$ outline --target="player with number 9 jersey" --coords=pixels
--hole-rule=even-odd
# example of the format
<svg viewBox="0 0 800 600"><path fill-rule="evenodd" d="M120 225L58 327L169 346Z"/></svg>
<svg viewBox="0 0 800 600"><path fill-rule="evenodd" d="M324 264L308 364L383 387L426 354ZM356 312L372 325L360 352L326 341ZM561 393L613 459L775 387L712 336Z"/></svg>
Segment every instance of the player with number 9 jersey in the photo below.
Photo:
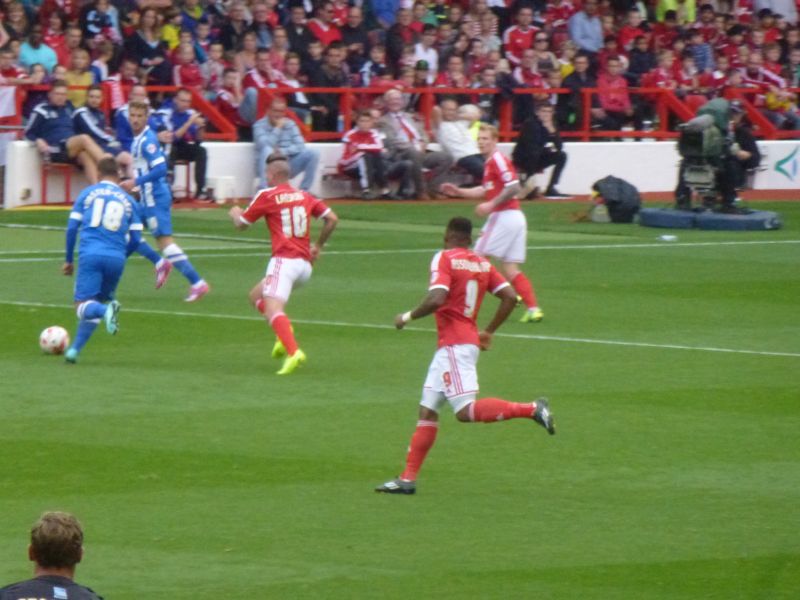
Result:
<svg viewBox="0 0 800 600"><path fill-rule="evenodd" d="M295 188L289 184L290 171L288 159L280 153L273 153L267 158L266 179L273 186L259 191L246 209L235 206L228 212L236 229L244 229L261 219L265 219L270 232L272 251L265 276L250 292L250 301L269 323L277 338L272 351L272 358L284 358L284 362L278 374L286 376L307 360L305 354L298 346L291 323L284 310L292 291L306 282L311 276L312 264L319 256L322 248L336 226L338 220L335 214L325 203L306 192ZM322 219L323 225L314 244L310 244L310 221L312 217Z"/></svg>
<svg viewBox="0 0 800 600"><path fill-rule="evenodd" d="M509 285L489 260L476 254L467 248L456 247L438 252L432 260L429 290L440 289L447 291L445 302L435 313L438 336L438 347L466 344L479 345L479 338L476 320L482 301L487 290L494 294Z"/></svg>

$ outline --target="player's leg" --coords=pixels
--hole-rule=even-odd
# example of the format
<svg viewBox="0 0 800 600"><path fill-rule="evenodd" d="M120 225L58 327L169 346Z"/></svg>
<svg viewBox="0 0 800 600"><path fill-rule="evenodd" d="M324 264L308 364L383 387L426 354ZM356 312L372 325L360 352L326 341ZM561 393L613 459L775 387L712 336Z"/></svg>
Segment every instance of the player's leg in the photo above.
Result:
<svg viewBox="0 0 800 600"><path fill-rule="evenodd" d="M462 422L476 422L491 423L518 418L533 419L543 425L551 434L555 432L547 401L543 398L531 403L516 403L497 398L486 398L476 399L479 391L477 365L480 351L477 346L468 344L445 347L448 363L445 378L445 394L458 420Z"/></svg>
<svg viewBox="0 0 800 600"><path fill-rule="evenodd" d="M290 170L292 177L302 172L303 176L299 188L305 191L310 190L315 178L320 157L319 151L312 148L306 147L299 153L289 158Z"/></svg>
<svg viewBox="0 0 800 600"><path fill-rule="evenodd" d="M184 301L191 302L197 301L210 291L210 287L198 273L180 246L176 244L172 235L170 204L168 201L156 202L155 209L158 227L153 233L156 238L157 243L165 259L183 275L190 283L190 291Z"/></svg>
<svg viewBox="0 0 800 600"><path fill-rule="evenodd" d="M197 193L197 197L205 198L206 192L207 153L206 148L199 142L191 145L192 147L193 162L195 163L195 182Z"/></svg>
<svg viewBox="0 0 800 600"><path fill-rule="evenodd" d="M434 445L438 431L438 415L447 400L446 391L451 383L448 346L437 350L429 367L423 387L419 411L419 417L408 447L404 468L401 475L375 488L376 492L399 494L413 494L416 490L416 478L430 450Z"/></svg>
<svg viewBox="0 0 800 600"><path fill-rule="evenodd" d="M462 422L472 422L493 423L517 418L532 419L546 429L551 435L555 434L555 427L554 420L549 408L548 400L542 397L531 403L516 403L497 398L488 397L475 400L462 408L456 414L457 419Z"/></svg>
<svg viewBox="0 0 800 600"><path fill-rule="evenodd" d="M125 177L130 177L133 175L132 171L132 167L133 161L132 156L129 152L125 151L121 151L115 156L115 160L117 163L120 170Z"/></svg>
<svg viewBox="0 0 800 600"><path fill-rule="evenodd" d="M99 182L99 174L96 163L91 158L88 153L84 151L80 151L74 157L76 161L81 167L86 177L90 183L95 184Z"/></svg>
<svg viewBox="0 0 800 600"><path fill-rule="evenodd" d="M264 302L264 316L275 333L278 340L285 350L286 357L281 368L277 373L281 375L286 375L291 373L306 360L306 355L298 346L290 319L284 312L285 307L294 288L308 281L311 275L311 264L302 259L288 259L277 257L272 257L268 265L265 281L262 291ZM281 352L273 348L273 356L280 356Z"/></svg>
<svg viewBox="0 0 800 600"><path fill-rule="evenodd" d="M74 303L78 320L78 327L72 343L65 353L65 359L71 363L77 362L78 355L89 340L106 312L106 306L96 299L100 297L103 277L101 257L91 256L81 256L78 265L75 283Z"/></svg>
<svg viewBox="0 0 800 600"><path fill-rule="evenodd" d="M521 322L540 322L543 318L543 311L539 308L537 297L531 282L519 267L525 262L527 250L527 224L524 214L520 211L502 211L498 218L497 228L498 243L491 254L501 260L500 269L526 307L526 312L521 319Z"/></svg>

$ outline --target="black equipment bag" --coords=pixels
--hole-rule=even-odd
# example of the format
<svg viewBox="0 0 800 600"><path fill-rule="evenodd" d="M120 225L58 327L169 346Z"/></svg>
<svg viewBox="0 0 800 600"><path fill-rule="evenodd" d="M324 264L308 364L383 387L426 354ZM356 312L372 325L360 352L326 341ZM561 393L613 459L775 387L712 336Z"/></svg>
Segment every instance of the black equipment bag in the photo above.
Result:
<svg viewBox="0 0 800 600"><path fill-rule="evenodd" d="M593 188L603 199L607 207L611 221L615 223L631 223L641 207L641 197L636 187L622 179L610 175L594 183Z"/></svg>

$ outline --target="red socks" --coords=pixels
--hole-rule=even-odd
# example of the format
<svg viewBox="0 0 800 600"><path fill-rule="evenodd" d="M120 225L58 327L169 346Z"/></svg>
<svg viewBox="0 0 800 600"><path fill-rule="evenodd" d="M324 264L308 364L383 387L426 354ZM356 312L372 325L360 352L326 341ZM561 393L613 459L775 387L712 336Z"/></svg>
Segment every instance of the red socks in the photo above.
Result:
<svg viewBox="0 0 800 600"><path fill-rule="evenodd" d="M408 452L406 459L406 467L400 477L405 480L411 481L415 481L418 473L428 452L433 445L435 441L438 430L438 423L434 421L419 420L415 431L411 439Z"/></svg>
<svg viewBox="0 0 800 600"><path fill-rule="evenodd" d="M279 340L282 342L289 356L294 355L298 348L298 346L294 336L291 324L287 316L282 312L274 315L270 321L270 324Z"/></svg>
<svg viewBox="0 0 800 600"><path fill-rule="evenodd" d="M509 402L498 398L483 398L477 400L469 406L470 420L474 422L481 422L488 423L517 418L531 418L535 409L535 403L530 403L526 404Z"/></svg>
<svg viewBox="0 0 800 600"><path fill-rule="evenodd" d="M537 307L537 299L531 283L525 275L521 271L511 280L511 284L517 293L529 309Z"/></svg>
<svg viewBox="0 0 800 600"><path fill-rule="evenodd" d="M266 308L266 302L264 298L262 298L264 297L260 298L256 301L255 306L256 310L263 316Z"/></svg>

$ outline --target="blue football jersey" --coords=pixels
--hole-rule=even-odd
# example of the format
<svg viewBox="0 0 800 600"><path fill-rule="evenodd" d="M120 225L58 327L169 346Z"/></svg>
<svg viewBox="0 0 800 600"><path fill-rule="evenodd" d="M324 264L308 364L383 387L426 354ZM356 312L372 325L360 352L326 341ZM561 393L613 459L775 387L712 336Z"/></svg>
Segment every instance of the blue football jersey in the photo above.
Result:
<svg viewBox="0 0 800 600"><path fill-rule="evenodd" d="M161 203L171 201L171 193L167 178L167 162L155 133L148 125L133 141L131 151L133 158L133 164L137 183L143 180L140 184L142 202L151 207L157 202Z"/></svg>
<svg viewBox="0 0 800 600"><path fill-rule="evenodd" d="M102 181L85 189L76 200L69 218L80 223L79 256L98 255L125 258L129 231L143 230L139 205L121 188L112 182Z"/></svg>

